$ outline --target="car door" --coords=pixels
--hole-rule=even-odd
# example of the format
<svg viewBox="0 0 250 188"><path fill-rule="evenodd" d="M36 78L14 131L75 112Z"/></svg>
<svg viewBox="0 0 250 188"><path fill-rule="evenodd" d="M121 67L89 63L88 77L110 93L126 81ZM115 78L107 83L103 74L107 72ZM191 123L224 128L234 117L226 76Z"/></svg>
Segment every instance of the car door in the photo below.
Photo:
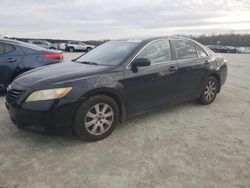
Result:
<svg viewBox="0 0 250 188"><path fill-rule="evenodd" d="M18 49L18 47L8 43L0 42L0 87L6 87L13 75L13 73L20 61L21 61L23 53L19 47Z"/></svg>
<svg viewBox="0 0 250 188"><path fill-rule="evenodd" d="M147 110L149 108L165 104L175 99L176 85L177 79L175 71L177 70L177 63L173 59L171 47L169 40L165 39L162 39L151 42L147 45L138 53L134 59L139 58L146 58L151 61L151 65L144 67L139 67L137 72L132 70L130 65L126 67L125 74L125 93L128 112L128 116L132 115L135 112Z"/></svg>
<svg viewBox="0 0 250 188"><path fill-rule="evenodd" d="M85 43L81 43L81 50L86 50L86 44Z"/></svg>
<svg viewBox="0 0 250 188"><path fill-rule="evenodd" d="M76 42L76 49L78 50L82 50L82 44L80 42Z"/></svg>
<svg viewBox="0 0 250 188"><path fill-rule="evenodd" d="M48 49L49 48L49 44L43 41L40 42L42 47Z"/></svg>
<svg viewBox="0 0 250 188"><path fill-rule="evenodd" d="M192 41L184 40L174 40L174 43L176 54L178 61L178 72L177 70L178 76L177 84L178 86L177 91L179 100L184 99L184 100L189 99L196 98L199 94L201 86L207 71L208 71L209 59L205 51L200 47L193 42Z"/></svg>

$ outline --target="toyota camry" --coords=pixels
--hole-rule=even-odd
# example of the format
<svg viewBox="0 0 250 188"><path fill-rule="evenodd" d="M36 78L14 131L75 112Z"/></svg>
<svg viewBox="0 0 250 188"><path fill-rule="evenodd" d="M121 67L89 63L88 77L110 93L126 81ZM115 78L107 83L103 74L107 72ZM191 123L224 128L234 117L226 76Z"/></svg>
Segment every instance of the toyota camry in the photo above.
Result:
<svg viewBox="0 0 250 188"><path fill-rule="evenodd" d="M204 105L211 104L215 99L226 79L227 75L227 62L225 58L216 55L206 47L190 39L170 37L161 37L141 40L119 40L107 42L69 63L65 63L39 68L23 74L15 79L11 85L9 85L6 97L6 106L13 122L19 127L39 126L48 129L62 129L66 128L74 131L80 138L92 141L103 139L112 133L118 123L142 113L162 106L174 104L191 100L195 100Z"/></svg>

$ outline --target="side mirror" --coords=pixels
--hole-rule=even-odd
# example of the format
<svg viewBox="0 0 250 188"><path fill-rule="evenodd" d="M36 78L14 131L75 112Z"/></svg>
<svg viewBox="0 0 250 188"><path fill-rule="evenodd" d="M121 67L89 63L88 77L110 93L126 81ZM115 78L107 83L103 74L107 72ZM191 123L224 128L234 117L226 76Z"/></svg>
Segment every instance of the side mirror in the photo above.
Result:
<svg viewBox="0 0 250 188"><path fill-rule="evenodd" d="M132 64L131 62L132 68L135 67L146 66L150 66L151 64L150 60L146 58L135 58L137 59L133 60Z"/></svg>

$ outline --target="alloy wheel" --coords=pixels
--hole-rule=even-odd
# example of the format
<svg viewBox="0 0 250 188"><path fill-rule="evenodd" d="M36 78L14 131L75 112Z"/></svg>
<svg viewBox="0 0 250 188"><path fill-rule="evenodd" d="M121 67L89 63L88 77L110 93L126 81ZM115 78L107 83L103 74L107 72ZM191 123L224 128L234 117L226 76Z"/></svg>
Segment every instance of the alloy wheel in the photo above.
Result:
<svg viewBox="0 0 250 188"><path fill-rule="evenodd" d="M206 101L209 102L213 100L216 94L216 83L214 81L210 80L209 80L205 88L204 95Z"/></svg>
<svg viewBox="0 0 250 188"><path fill-rule="evenodd" d="M98 103L91 107L86 114L85 119L85 127L88 132L93 135L101 135L108 131L110 128L113 122L114 118L114 112L112 108L108 104L104 103Z"/></svg>

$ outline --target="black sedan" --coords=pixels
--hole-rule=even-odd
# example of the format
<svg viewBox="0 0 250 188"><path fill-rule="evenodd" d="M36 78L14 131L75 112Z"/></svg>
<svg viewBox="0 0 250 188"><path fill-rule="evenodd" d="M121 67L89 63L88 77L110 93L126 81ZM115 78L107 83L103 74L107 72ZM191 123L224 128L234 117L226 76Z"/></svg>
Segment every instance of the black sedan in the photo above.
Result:
<svg viewBox="0 0 250 188"><path fill-rule="evenodd" d="M60 64L31 71L17 78L8 88L8 92L6 98L6 105L12 120L16 123L18 127L26 127L36 125L44 127L46 129L57 129L70 128L81 138L89 140L97 140L102 139L110 135L118 123L141 113L160 106L174 104L190 100L196 100L202 104L207 105L213 102L220 91L222 86L225 82L227 75L227 62L224 58L218 57L211 51L202 45L190 39L178 38L152 38L144 40L121 40L108 42L100 46L80 57L73 62Z"/></svg>
<svg viewBox="0 0 250 188"><path fill-rule="evenodd" d="M61 51L57 51L46 49L30 44L22 42L15 40L0 38L0 92L5 91L7 86L13 81L13 79L23 73L32 69L44 66L62 62L63 58Z"/></svg>

